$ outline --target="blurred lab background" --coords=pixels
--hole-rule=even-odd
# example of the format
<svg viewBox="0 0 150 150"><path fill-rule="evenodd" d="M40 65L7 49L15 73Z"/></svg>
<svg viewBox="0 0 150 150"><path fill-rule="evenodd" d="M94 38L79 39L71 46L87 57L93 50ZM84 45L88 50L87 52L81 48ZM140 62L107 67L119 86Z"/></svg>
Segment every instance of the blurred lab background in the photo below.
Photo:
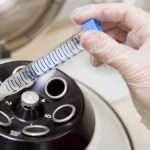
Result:
<svg viewBox="0 0 150 150"><path fill-rule="evenodd" d="M1 47L0 56L3 57L8 57L12 52L12 58L17 59L34 59L38 57L46 52L68 37L75 32L74 26L72 25L70 19L70 15L73 9L77 7L91 3L98 3L119 2L123 2L135 5L143 8L147 10L150 10L149 4L149 0L75 0L77 1L71 0L30 0L24 1L26 0L0 0L0 49ZM28 55L28 52L32 53L32 55Z"/></svg>
<svg viewBox="0 0 150 150"><path fill-rule="evenodd" d="M45 54L56 46L63 41L68 38L73 34L77 32L77 28L70 20L70 15L73 9L77 7L91 3L123 2L135 5L144 9L150 11L150 0L0 0L0 55L1 59L6 59L10 58L14 60L33 60ZM89 59L89 55L85 52L75 57L66 63L59 68L74 78L81 81L85 83L103 96L117 110L129 129L131 135L135 142L136 147L138 147L138 150L149 150L146 148L150 147L149 143L150 133L140 122L140 117L135 110L134 106L131 102L128 90L124 81L119 73L114 69L108 66L103 65L98 68L94 68L90 63Z"/></svg>

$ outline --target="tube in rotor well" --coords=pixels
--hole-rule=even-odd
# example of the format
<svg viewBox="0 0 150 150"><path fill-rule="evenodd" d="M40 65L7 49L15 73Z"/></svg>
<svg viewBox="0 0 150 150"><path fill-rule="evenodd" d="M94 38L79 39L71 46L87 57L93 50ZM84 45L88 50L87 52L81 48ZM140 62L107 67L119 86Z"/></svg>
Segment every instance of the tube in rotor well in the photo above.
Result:
<svg viewBox="0 0 150 150"><path fill-rule="evenodd" d="M37 78L43 75L48 72L48 71L53 69L57 66L65 62L74 56L78 54L84 50L80 45L80 38L79 34L75 34L70 38L51 51L45 56L42 57L35 61L34 61L25 67L9 77L1 84L0 89L0 101L1 101L7 96L13 95L14 94L20 91L33 85ZM101 25L98 21L94 19L90 19L82 24L82 30L85 32L91 30L102 31Z"/></svg>

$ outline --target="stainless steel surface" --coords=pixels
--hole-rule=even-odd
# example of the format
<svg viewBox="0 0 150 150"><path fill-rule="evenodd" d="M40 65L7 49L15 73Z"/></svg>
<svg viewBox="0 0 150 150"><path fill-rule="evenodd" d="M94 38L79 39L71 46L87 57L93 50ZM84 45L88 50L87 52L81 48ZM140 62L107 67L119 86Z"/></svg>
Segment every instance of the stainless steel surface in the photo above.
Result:
<svg viewBox="0 0 150 150"><path fill-rule="evenodd" d="M38 103L40 99L39 95L35 92L33 91L25 91L21 96L21 103L22 107L34 108Z"/></svg>
<svg viewBox="0 0 150 150"><path fill-rule="evenodd" d="M64 79L60 77L55 77L51 79L50 79L45 86L44 90L46 95L50 98L53 99L57 100L63 97L66 93L68 89L67 81Z"/></svg>
<svg viewBox="0 0 150 150"><path fill-rule="evenodd" d="M0 123L0 126L3 127L7 127L11 125L12 121L11 118L5 113L6 112L0 111L0 116L4 118L6 118L4 119L8 121L2 121L1 119Z"/></svg>
<svg viewBox="0 0 150 150"><path fill-rule="evenodd" d="M37 137L47 135L50 131L50 130L47 126L39 125L32 125L24 127L24 128L22 132L24 134L28 136ZM39 132L35 131L38 130L39 130ZM32 130L34 131L31 131Z"/></svg>
<svg viewBox="0 0 150 150"><path fill-rule="evenodd" d="M16 73L26 67L24 66L26 65L21 65L23 66L20 66L15 69L14 70L12 74L15 75Z"/></svg>
<svg viewBox="0 0 150 150"><path fill-rule="evenodd" d="M3 44L6 49L10 50L15 49L27 43L32 40L35 36L43 27L48 26L52 23L52 21L56 16L63 4L65 0L0 0L0 43L2 46Z"/></svg>
<svg viewBox="0 0 150 150"><path fill-rule="evenodd" d="M60 124L68 122L74 117L76 113L76 109L74 105L68 104L64 104L66 105L62 105L56 108L52 115L53 121L56 123L60 123ZM71 110L70 114L69 114L64 118L61 119L56 117L56 115L60 110L60 113L62 109L64 109L65 108L70 108Z"/></svg>

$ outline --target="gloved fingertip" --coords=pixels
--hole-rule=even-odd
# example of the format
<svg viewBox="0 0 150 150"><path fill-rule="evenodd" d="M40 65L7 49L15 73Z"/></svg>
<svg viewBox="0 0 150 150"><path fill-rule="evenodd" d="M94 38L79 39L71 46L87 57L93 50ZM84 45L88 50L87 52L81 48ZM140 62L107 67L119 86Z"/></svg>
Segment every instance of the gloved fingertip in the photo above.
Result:
<svg viewBox="0 0 150 150"><path fill-rule="evenodd" d="M91 62L94 67L97 67L102 64L103 63L101 63L93 56L91 56Z"/></svg>
<svg viewBox="0 0 150 150"><path fill-rule="evenodd" d="M79 24L81 24L82 20L81 15L83 13L83 9L85 8L80 7L78 8L76 8L72 13L70 19L71 17L72 22Z"/></svg>
<svg viewBox="0 0 150 150"><path fill-rule="evenodd" d="M98 45L96 44L100 42L101 36L102 33L98 31L88 31L81 34L81 45L87 50L91 53L92 53L95 48L96 45Z"/></svg>
<svg viewBox="0 0 150 150"><path fill-rule="evenodd" d="M74 15L73 13L70 17L71 22L74 24L80 24L80 18L75 16Z"/></svg>
<svg viewBox="0 0 150 150"><path fill-rule="evenodd" d="M73 11L71 15L71 20L76 23L79 24L81 24L85 21L89 19L90 19L89 16L88 10L95 10L95 5L94 4L91 4L83 6L77 8L74 10Z"/></svg>

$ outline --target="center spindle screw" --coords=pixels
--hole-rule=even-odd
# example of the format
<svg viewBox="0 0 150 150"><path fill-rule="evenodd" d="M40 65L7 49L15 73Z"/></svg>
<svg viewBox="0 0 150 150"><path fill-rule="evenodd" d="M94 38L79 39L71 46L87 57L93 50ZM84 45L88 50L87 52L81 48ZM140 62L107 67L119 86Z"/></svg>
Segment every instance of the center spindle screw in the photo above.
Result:
<svg viewBox="0 0 150 150"><path fill-rule="evenodd" d="M38 94L36 92L32 91L28 91L24 92L21 96L21 103L22 107L34 108L39 102L39 98L40 99Z"/></svg>

